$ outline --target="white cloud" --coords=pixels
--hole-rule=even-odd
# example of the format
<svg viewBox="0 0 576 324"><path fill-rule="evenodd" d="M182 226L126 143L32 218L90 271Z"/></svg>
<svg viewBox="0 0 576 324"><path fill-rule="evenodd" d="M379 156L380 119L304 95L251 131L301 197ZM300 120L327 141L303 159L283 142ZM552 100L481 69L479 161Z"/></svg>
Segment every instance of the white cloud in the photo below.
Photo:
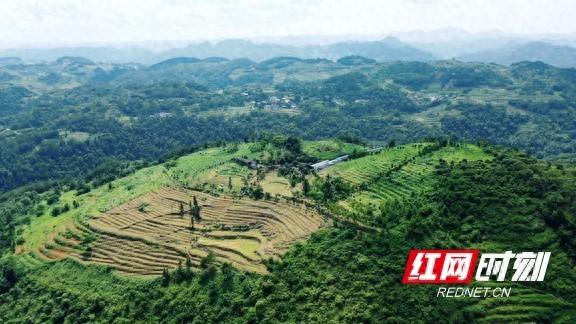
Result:
<svg viewBox="0 0 576 324"><path fill-rule="evenodd" d="M0 41L5 42L32 43L86 43L158 40L198 39L319 34L385 34L393 31L412 30L429 30L448 27L459 27L473 32L491 30L526 33L576 33L576 1L572 0L363 0L294 0L290 1L272 0L41 0L0 0Z"/></svg>

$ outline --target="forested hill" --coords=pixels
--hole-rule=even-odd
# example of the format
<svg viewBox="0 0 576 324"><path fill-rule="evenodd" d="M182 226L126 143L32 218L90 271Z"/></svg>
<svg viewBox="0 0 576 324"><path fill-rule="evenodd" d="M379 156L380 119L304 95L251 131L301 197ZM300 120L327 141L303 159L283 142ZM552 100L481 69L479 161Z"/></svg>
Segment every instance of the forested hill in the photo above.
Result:
<svg viewBox="0 0 576 324"><path fill-rule="evenodd" d="M576 275L574 264L576 257L576 174L574 168L554 165L514 151L449 141L425 141L370 150L359 144L337 141L302 141L293 137L276 136L252 143L228 143L187 154L113 180L102 177L85 185L83 190L67 185L29 189L4 197L2 212L9 212L14 223L0 229L1 238L16 238L16 242L1 241L1 248L15 252L0 259L0 322L92 322L194 322L211 323L234 322L335 322L358 323L470 322L487 323L500 322L575 323ZM481 282L482 287L512 287L510 298L436 298L437 285L401 285L409 248L476 248L483 253L509 251L549 251L551 257L544 282ZM307 166L312 162L346 154L350 159L314 172ZM295 234L315 232L305 241L291 242ZM256 251L278 254L282 256L262 260ZM262 251L259 246L279 239L285 240ZM256 171L244 163L251 160L260 165Z"/></svg>
<svg viewBox="0 0 576 324"><path fill-rule="evenodd" d="M257 138L266 133L282 133L311 139L338 137L379 144L394 141L401 143L428 137L441 137L474 141L484 140L525 150L539 157L556 162L574 161L576 150L576 70L555 68L542 63L519 63L508 67L496 65L465 63L456 61L379 63L365 57L350 56L335 60L280 57L257 63L246 59L209 58L205 59L183 58L172 59L150 66L135 64L101 64L79 57L65 57L47 64L25 64L13 59L0 61L0 191L40 181L91 176L100 169L115 169L129 161L141 160L145 163L155 161L177 150L216 141Z"/></svg>

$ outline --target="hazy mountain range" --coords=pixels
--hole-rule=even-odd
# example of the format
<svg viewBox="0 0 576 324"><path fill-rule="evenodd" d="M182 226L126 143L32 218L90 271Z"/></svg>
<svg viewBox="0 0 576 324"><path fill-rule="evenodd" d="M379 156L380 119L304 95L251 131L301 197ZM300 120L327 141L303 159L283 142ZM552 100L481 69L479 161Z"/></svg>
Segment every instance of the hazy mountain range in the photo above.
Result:
<svg viewBox="0 0 576 324"><path fill-rule="evenodd" d="M209 42L193 43L183 47L173 48L159 53L143 47L126 47L122 48L106 47L78 47L39 49L11 49L0 51L0 56L7 57L19 57L26 61L52 61L64 56L84 57L97 62L114 62L118 63L131 62L137 62L149 64L176 57L194 57L203 59L209 57L224 57L229 59L246 58L256 61L261 61L280 56L291 56L305 58L320 58L337 59L344 56L353 55L360 55L382 61L427 61L436 59L435 55L404 43L395 38L387 38L377 41L354 41L340 42L323 45L311 45L301 46L266 43L259 43L247 40L225 40L213 43Z"/></svg>
<svg viewBox="0 0 576 324"><path fill-rule="evenodd" d="M541 61L559 67L576 67L576 49L568 46L562 46L541 42L531 42L522 44L506 45L496 49L466 54L457 58L464 61L473 61L506 64L506 65L521 61Z"/></svg>
<svg viewBox="0 0 576 324"><path fill-rule="evenodd" d="M280 56L290 56L304 58L325 58L333 60L350 55L357 55L381 61L426 61L455 58L465 61L474 61L507 64L523 61L542 61L549 64L562 67L576 67L576 35L521 35L492 32L474 34L458 29L443 29L429 32L420 31L392 33L393 36L377 35L308 36L294 36L282 38L268 38L248 40L235 39L215 41L163 43L159 42L151 43L47 48L12 48L0 50L0 57L17 57L28 62L53 61L64 56L84 57L97 62L125 63L132 62L151 64L175 57L193 57L197 58L222 57L230 59L247 58L256 61L261 61Z"/></svg>

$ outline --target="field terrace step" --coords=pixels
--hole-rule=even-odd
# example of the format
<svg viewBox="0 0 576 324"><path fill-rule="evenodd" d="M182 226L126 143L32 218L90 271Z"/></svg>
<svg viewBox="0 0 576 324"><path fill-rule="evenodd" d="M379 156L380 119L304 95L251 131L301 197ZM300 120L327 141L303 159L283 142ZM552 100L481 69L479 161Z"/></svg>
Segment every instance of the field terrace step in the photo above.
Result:
<svg viewBox="0 0 576 324"><path fill-rule="evenodd" d="M329 224L327 220L313 210L293 203L233 198L225 195L215 196L202 192L176 187L166 187L156 191L143 195L125 204L111 208L108 212L89 219L87 226L75 230L79 236L93 233L96 239L86 251L62 248L72 257L86 264L95 263L112 267L121 274L150 276L162 274L163 269L174 269L188 257L195 268L199 268L200 260L212 251L218 262L228 262L242 270L266 273L266 268L262 260L283 255L294 241L307 238L311 233ZM195 221L192 230L189 211L194 197L201 208L201 219ZM54 258L48 251L43 251L47 259ZM62 245L67 246L77 242L61 241ZM234 230L245 227L246 231ZM180 212L182 207L184 214Z"/></svg>

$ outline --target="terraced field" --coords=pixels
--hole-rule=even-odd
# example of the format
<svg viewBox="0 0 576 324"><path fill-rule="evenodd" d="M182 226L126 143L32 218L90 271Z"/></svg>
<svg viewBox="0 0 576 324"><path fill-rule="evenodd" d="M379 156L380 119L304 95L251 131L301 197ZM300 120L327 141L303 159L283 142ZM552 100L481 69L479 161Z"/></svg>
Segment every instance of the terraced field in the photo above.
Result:
<svg viewBox="0 0 576 324"><path fill-rule="evenodd" d="M432 145L432 143L417 143L415 144L404 145L386 149L380 152L375 154L341 163L325 169L320 172L320 175L323 176L328 174L340 177L349 182L356 185L372 181L380 176L383 172L400 164L409 159L416 157L423 148Z"/></svg>
<svg viewBox="0 0 576 324"><path fill-rule="evenodd" d="M366 208L379 206L389 201L406 199L431 189L434 182L433 172L441 159L448 162L466 160L471 161L491 158L488 154L484 153L482 149L475 145L463 144L456 147L444 147L431 153L413 158L411 157L399 168L388 174L377 178L366 186L361 190L354 193L349 198L339 202L339 205L349 211L354 211L358 214L365 214ZM345 179L351 175L356 175L360 172L351 170L348 174L341 174ZM355 160L357 164L361 164L362 159ZM361 179L366 179L365 175Z"/></svg>
<svg viewBox="0 0 576 324"><path fill-rule="evenodd" d="M163 164L141 169L130 175L94 189L85 194L79 195L73 191L69 191L62 194L59 199L61 208L65 203L72 206L74 200L80 206L56 217L50 216L50 206L45 205L46 209L44 214L39 217L33 219L30 225L23 228L24 244L18 248L23 252L36 251L40 245L51 240L55 233L63 231L75 221L84 219L88 216L104 213L114 207L128 202L146 193L157 190L167 186L195 186L205 180L205 176L213 169L217 169L229 164L231 159L236 156L251 156L250 144L243 144L236 148L228 147L211 148L191 154Z"/></svg>
<svg viewBox="0 0 576 324"><path fill-rule="evenodd" d="M93 218L84 225L70 227L39 250L39 257L46 260L55 260L70 257L82 262L109 265L122 274L133 275L160 275L165 268L172 270L189 259L194 267L198 267L202 258L213 252L217 261L230 263L243 270L264 273L266 269L263 260L281 256L294 241L307 238L313 232L327 225L327 221L316 213L302 206L281 202L236 199L226 196L213 196L202 192L173 187L166 188L144 195L125 204L112 208L106 213ZM201 219L191 223L190 206L195 196L201 211Z"/></svg>
<svg viewBox="0 0 576 324"><path fill-rule="evenodd" d="M411 115L409 118L426 126L433 128L437 128L441 127L441 118L450 113L445 110L445 105L439 105L439 106L431 108L425 111Z"/></svg>
<svg viewBox="0 0 576 324"><path fill-rule="evenodd" d="M167 172L175 183L183 184L189 186L193 186L206 181L210 172L215 171L216 176L221 173L223 175L232 175L236 176L247 173L248 171L234 169L234 164L230 162L233 156L237 156L254 155L250 152L249 145L241 145L235 149L230 148L212 148L179 158L174 167L168 167Z"/></svg>
<svg viewBox="0 0 576 324"><path fill-rule="evenodd" d="M431 175L433 170L434 162L426 158L419 158L414 161L409 163L398 171L391 174L387 179L379 180L369 186L364 190L354 195L348 201L352 200L357 202L368 203L379 203L393 199L403 199L424 191L429 188L432 183Z"/></svg>
<svg viewBox="0 0 576 324"><path fill-rule="evenodd" d="M292 187L289 180L283 177L277 175L277 172L271 171L273 172L268 172L265 176L259 183L265 192L269 193L273 196L278 195L288 197L294 197L295 193L302 190L302 184L297 184L296 186Z"/></svg>
<svg viewBox="0 0 576 324"><path fill-rule="evenodd" d="M222 192L236 192L244 185L248 182L255 176L256 172L248 168L237 164L233 162L226 162L215 167L209 168L195 176L193 181L190 181L190 184L195 187L199 187L210 188Z"/></svg>
<svg viewBox="0 0 576 324"><path fill-rule="evenodd" d="M573 308L574 305L553 295L547 294L532 288L519 286L513 286L510 297L502 298L487 298L478 300L478 302L465 308L466 312L479 323L534 323L549 322L555 312L562 310ZM484 283L483 286L499 287L498 283Z"/></svg>
<svg viewBox="0 0 576 324"><path fill-rule="evenodd" d="M238 267L249 271L266 272L262 260L282 255L293 241L304 238L327 223L321 216L303 207L283 202L240 200L232 198L246 182L253 178L255 172L230 161L235 156L255 157L259 153L252 150L249 144L211 148L151 167L139 170L133 174L92 190L86 194L78 195L72 190L61 195L57 206L70 205L75 207L57 217L51 216L48 204L44 214L36 218L24 230L24 243L16 248L26 265L34 266L47 262L72 258L84 263L93 263L113 266L120 273L135 275L158 275L165 268L172 269L189 258L195 266L212 251L219 262L229 262ZM192 230L189 212L194 195L202 209L202 219L196 222ZM228 195L217 197L197 191L182 189L188 187L201 188L205 191ZM180 218L180 204L182 204L184 216Z"/></svg>
<svg viewBox="0 0 576 324"><path fill-rule="evenodd" d="M255 171L231 162L232 156L258 156L247 144L236 147L214 148L195 153L164 164L140 170L133 174L79 196L72 191L63 193L59 202L78 206L57 217L51 216L49 208L25 230L24 244L17 248L32 267L41 261L51 261L71 258L83 263L109 265L121 273L131 275L159 275L166 268L172 270L189 259L196 268L202 259L212 253L218 262L228 262L245 271L265 272L264 260L281 256L293 242L305 238L330 222L310 209L284 201L240 199L235 196L245 184L254 182L260 184L266 192L286 196L301 187L291 188L287 180L279 177L272 170L259 182L255 180ZM392 148L370 155L338 164L321 171L320 175L336 175L353 184L356 189L354 195L338 203L349 212L363 215L367 206L374 207L388 201L406 198L429 189L433 183L432 177L435 166L442 159L447 161L470 160L490 158L478 146L468 145L439 148L432 143L416 143ZM191 223L191 209L195 196L201 211L201 219ZM315 147L324 147L326 143L320 143Z"/></svg>

